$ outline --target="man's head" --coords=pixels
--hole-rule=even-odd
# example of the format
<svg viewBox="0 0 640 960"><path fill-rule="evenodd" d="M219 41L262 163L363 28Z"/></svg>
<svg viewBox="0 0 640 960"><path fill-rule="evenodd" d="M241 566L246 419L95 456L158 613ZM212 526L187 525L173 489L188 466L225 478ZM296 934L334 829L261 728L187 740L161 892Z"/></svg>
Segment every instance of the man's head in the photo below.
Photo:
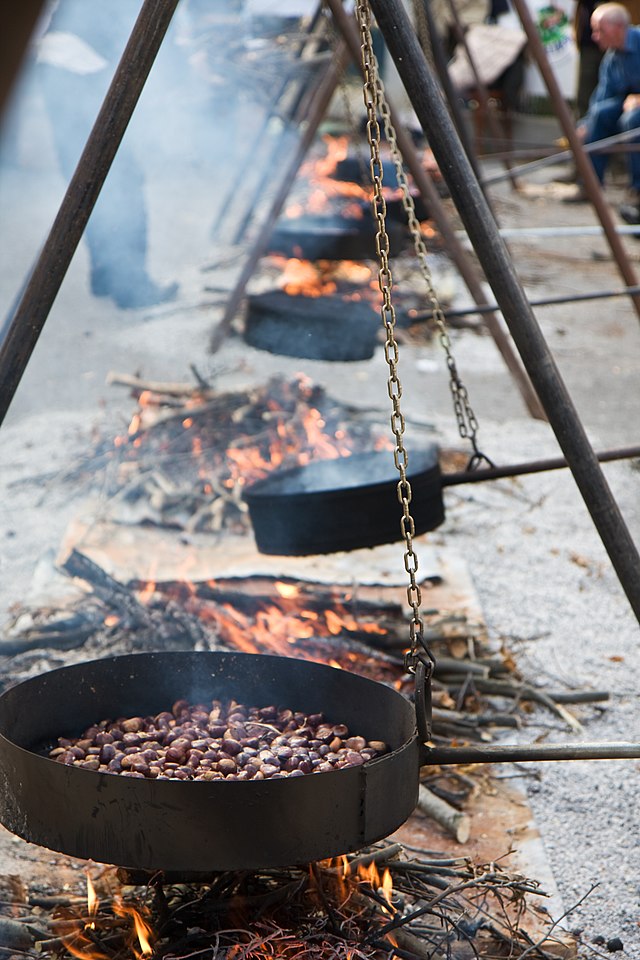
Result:
<svg viewBox="0 0 640 960"><path fill-rule="evenodd" d="M626 8L618 3L609 2L596 7L591 17L590 23L593 38L601 50L616 49L623 49L627 30L630 23L630 17Z"/></svg>

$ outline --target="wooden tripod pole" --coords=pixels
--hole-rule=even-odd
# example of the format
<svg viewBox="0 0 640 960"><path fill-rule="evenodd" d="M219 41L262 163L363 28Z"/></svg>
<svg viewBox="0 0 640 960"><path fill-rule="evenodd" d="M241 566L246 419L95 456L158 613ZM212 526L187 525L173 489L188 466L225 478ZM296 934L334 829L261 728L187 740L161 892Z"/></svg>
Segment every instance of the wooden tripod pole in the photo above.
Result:
<svg viewBox="0 0 640 960"><path fill-rule="evenodd" d="M606 480L515 271L514 265L455 132L438 86L425 59L401 0L370 0L371 7L414 109L449 187L450 192L525 365L589 512L636 617L640 623L640 556Z"/></svg>

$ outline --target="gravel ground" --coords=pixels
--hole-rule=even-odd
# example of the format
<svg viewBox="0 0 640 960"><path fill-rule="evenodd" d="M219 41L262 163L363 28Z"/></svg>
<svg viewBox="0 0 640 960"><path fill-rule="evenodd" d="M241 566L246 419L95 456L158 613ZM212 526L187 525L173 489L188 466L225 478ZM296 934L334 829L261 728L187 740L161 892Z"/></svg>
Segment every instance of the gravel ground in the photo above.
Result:
<svg viewBox="0 0 640 960"><path fill-rule="evenodd" d="M260 380L268 373L303 371L338 397L377 408L387 420L386 368L380 348L370 362L331 364L280 358L254 351L233 335L214 357L207 353L208 337L233 278L233 266L203 273L209 263L227 258L223 238L211 241L210 171L195 168L179 179L158 167L147 184L153 225L151 263L156 277L181 280L181 294L176 306L150 311L123 311L89 296L85 250L76 256L0 435L0 541L0 612L27 599L38 560L57 547L86 490L72 490L59 479L65 467L86 457L93 433L117 434L132 410L123 389L104 386L109 369L160 379L188 380L190 363L222 389ZM544 681L546 688L591 687L612 691L606 707L576 711L585 728L578 736L537 714L523 736L564 739L640 740L638 627L569 472L564 471L446 491L447 520L432 538L465 556L493 636L504 637L526 678ZM608 955L606 943L619 936L627 958L640 960L640 842L637 798L640 793L640 761L528 765L528 794L566 910L573 908L566 926L582 930L581 956ZM537 312L541 325L594 445L613 446L637 442L640 331L633 309L626 300L607 300ZM557 446L548 425L530 419L490 337L465 330L452 333L458 363L481 423L480 444L498 464L557 454ZM33 151L39 127L37 109L19 162L3 168L0 194L2 310L9 306L43 236L61 186L45 149ZM616 287L620 282L601 238L510 240L514 261L527 290L537 296ZM446 445L457 440L438 344L424 340L404 345L400 356L410 437L427 435ZM490 192L502 225L596 223L589 207L563 207L547 169L526 180L521 194L501 183ZM637 463L607 465L606 474L636 540L640 534ZM441 264L443 289L453 284L455 305L469 302L454 271ZM612 202L622 194L620 182L609 186ZM627 244L632 261L639 259L632 239ZM220 298L204 289L220 286Z"/></svg>

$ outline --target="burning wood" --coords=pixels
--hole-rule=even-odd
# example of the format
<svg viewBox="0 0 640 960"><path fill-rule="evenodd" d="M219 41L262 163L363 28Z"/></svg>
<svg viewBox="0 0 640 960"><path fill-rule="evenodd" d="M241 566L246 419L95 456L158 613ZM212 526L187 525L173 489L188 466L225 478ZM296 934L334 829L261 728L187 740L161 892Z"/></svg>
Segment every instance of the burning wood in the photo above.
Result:
<svg viewBox="0 0 640 960"><path fill-rule="evenodd" d="M308 715L277 706L246 707L236 701L191 705L180 699L171 708L152 717L132 717L101 721L87 729L78 738L58 738L58 746L48 754L58 762L92 771L159 780L258 780L295 777L361 765L388 751L386 744L350 734L347 725L328 721L323 714Z"/></svg>
<svg viewBox="0 0 640 960"><path fill-rule="evenodd" d="M472 864L466 859L432 857L422 851L410 859L398 843L370 848L352 856L271 871L226 872L192 879L159 875L144 878L109 868L86 880L86 900L73 894L44 906L43 899L26 891L11 905L16 916L6 922L13 936L21 939L17 953L29 957L75 956L83 960L181 960L188 957L212 957L221 960L310 957L314 960L379 960L401 956L407 960L442 956L493 955L497 947L506 947L514 954L537 943L527 931L539 897L547 896L535 882L513 875L494 864ZM554 944L543 932L539 945L552 949Z"/></svg>
<svg viewBox="0 0 640 960"><path fill-rule="evenodd" d="M120 522L151 522L191 530L202 529L246 533L250 527L241 494L244 485L267 476L272 470L302 465L314 459L329 459L390 444L383 427L370 424L365 417L354 419L354 411L329 397L322 388L301 375L292 381L277 377L252 390L215 394L200 384L179 394L179 385L169 384L165 392L157 382L149 385L113 375L111 381L131 385L139 404L126 435L117 436L111 449L104 444L95 452L110 469L105 474L111 515Z"/></svg>

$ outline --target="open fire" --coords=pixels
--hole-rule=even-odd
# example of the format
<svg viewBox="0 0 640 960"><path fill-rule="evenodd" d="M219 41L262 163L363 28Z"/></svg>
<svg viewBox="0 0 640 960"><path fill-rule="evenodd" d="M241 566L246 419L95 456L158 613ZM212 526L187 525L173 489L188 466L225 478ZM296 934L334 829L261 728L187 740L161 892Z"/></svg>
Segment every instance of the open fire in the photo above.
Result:
<svg viewBox="0 0 640 960"><path fill-rule="evenodd" d="M104 475L113 511L121 522L154 522L191 531L199 529L245 533L249 530L247 509L241 498L243 487L277 470L303 465L315 460L333 459L368 449L392 449L386 427L355 419L352 413L301 373L291 380L275 377L259 388L219 394L205 385L195 388L189 385L132 384L138 405L126 433L115 438L114 447L102 446L97 452L112 468Z"/></svg>
<svg viewBox="0 0 640 960"><path fill-rule="evenodd" d="M377 845L358 854L275 871L221 873L200 878L151 876L147 878L109 867L86 876L86 902L79 896L58 897L60 902L39 917L43 938L35 941L34 957L73 956L83 960L134 960L204 958L216 960L265 960L270 957L292 960L303 957L315 960L377 960L399 958L411 960L443 955L464 957L467 951L513 949L528 944L526 895L546 896L534 882L510 875L495 864L472 867L462 858L427 857L421 860L409 858L399 844ZM497 920L488 906L493 902L501 904Z"/></svg>

